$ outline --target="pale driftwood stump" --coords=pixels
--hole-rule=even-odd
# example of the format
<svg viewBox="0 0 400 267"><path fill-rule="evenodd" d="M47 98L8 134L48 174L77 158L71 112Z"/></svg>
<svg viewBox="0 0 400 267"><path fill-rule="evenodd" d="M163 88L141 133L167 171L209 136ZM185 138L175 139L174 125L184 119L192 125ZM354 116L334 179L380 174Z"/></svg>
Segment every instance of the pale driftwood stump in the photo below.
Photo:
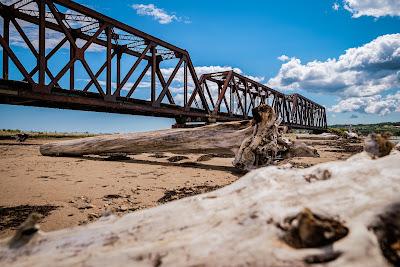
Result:
<svg viewBox="0 0 400 267"><path fill-rule="evenodd" d="M320 164L306 169L286 169L272 166L252 171L231 185L216 191L183 199L150 209L138 211L119 218L113 216L105 217L94 223L88 225L47 233L39 232L24 246L17 248L10 248L7 240L0 241L0 266L175 266L277 266L281 267L308 266L305 261L315 259L332 260L324 266L353 267L364 267L391 266L383 256L379 243L385 235L384 224L400 227L392 222L389 216L377 216L384 213L387 205L399 201L400 183L400 152L396 150L391 155L373 160L364 152L345 161ZM293 248L283 241L284 234L277 224L284 224L284 219L291 217L306 208L317 214L340 221L349 230L348 234L324 249L318 248ZM307 227L299 233L302 238L312 237L313 228ZM311 220L317 218L306 210L301 217ZM312 243L303 241L299 247L307 246ZM325 238L332 237L327 234Z"/></svg>

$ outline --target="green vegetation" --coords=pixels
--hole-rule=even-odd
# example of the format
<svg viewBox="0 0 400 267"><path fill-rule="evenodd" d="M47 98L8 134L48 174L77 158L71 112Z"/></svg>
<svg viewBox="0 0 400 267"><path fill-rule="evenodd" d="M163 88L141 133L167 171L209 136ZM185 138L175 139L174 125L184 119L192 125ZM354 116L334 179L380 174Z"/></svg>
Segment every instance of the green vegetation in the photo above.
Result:
<svg viewBox="0 0 400 267"><path fill-rule="evenodd" d="M352 130L360 134L365 136L372 132L379 133L388 132L392 134L394 136L400 136L400 122L383 122L385 123L369 124L364 124L350 125L352 126ZM349 125L333 125L328 127L328 131L335 134L342 136L343 136L344 132L344 131L348 131L349 127Z"/></svg>
<svg viewBox="0 0 400 267"><path fill-rule="evenodd" d="M334 134L338 136L345 137L345 131L348 129L342 128L332 127L328 127L328 132Z"/></svg>
<svg viewBox="0 0 400 267"><path fill-rule="evenodd" d="M0 132L0 139L10 139L14 138L14 136L21 133L25 133L29 135L29 138L78 138L95 136L98 134L92 134L87 132L83 133L71 133L53 132L31 131L24 131L17 129L1 129Z"/></svg>

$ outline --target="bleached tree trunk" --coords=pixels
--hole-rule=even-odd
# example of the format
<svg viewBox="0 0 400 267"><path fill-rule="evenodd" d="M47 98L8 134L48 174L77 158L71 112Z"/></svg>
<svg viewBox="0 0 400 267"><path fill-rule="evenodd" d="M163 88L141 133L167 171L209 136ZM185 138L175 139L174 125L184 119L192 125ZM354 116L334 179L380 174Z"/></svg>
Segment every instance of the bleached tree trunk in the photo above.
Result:
<svg viewBox="0 0 400 267"><path fill-rule="evenodd" d="M125 153L130 154L150 152L173 152L182 153L205 152L230 152L233 150L238 149L244 137L249 135L252 131L252 127L249 121L236 122L219 123L196 128L184 129L172 129L157 131L138 133L119 134L93 137L43 144L40 148L41 155L52 156L78 156L90 154Z"/></svg>
<svg viewBox="0 0 400 267"><path fill-rule="evenodd" d="M215 124L197 128L185 129L174 129L141 133L121 134L86 138L47 144L40 146L41 155L52 156L78 156L92 154L126 153L131 154L147 152L176 152L183 153L208 152L235 152L234 166L240 169L249 170L259 167L273 164L277 157L298 156L318 156L316 150L303 144L287 142L283 138L276 115L271 106L262 104L252 110L254 117L252 121L232 122Z"/></svg>
<svg viewBox="0 0 400 267"><path fill-rule="evenodd" d="M41 146L40 151L42 155L51 156L77 156L91 154L124 153L165 152L179 152L181 153L235 151L240 147L244 139L251 139L253 148L266 143L261 140L272 138L266 135L275 125L276 115L273 109L267 105L261 105L253 110L254 120L250 121L219 123L196 128L184 129L173 129L140 133L123 134L93 137L47 144ZM273 139L277 139L277 131L273 131ZM249 153L254 153L254 149ZM243 151L238 153L242 155Z"/></svg>
<svg viewBox="0 0 400 267"><path fill-rule="evenodd" d="M307 207L313 212L342 221L349 230L348 235L331 245L331 251L338 252L335 259L325 266L362 267L391 266L383 256L377 238L369 227L388 204L399 201L400 183L400 153L396 151L391 155L379 159L373 160L364 153L354 156L346 161L324 163L305 169L285 169L273 166L252 171L231 185L216 191L183 199L150 209L134 212L119 218L110 215L88 225L47 233L39 232L25 245L18 248L10 248L6 240L0 241L0 266L180 266L309 266L303 261L309 255L329 253L329 249L312 248L295 249L281 240L282 232L276 225Z"/></svg>

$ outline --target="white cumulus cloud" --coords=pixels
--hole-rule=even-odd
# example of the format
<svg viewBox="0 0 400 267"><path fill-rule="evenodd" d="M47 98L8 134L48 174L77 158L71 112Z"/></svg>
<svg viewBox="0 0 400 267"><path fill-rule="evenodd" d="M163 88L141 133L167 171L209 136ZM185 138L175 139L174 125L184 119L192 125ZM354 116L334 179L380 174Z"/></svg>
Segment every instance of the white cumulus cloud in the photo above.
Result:
<svg viewBox="0 0 400 267"><path fill-rule="evenodd" d="M285 62L289 60L290 58L286 55L282 55L277 58L277 59L283 62Z"/></svg>
<svg viewBox="0 0 400 267"><path fill-rule="evenodd" d="M400 100L400 92L384 97L381 95L386 91L392 89L400 90L400 34L391 34L381 36L364 45L346 50L342 55L337 58L330 58L324 61L315 60L310 62L302 63L301 60L295 57L290 58L285 55L278 58L279 60L284 61L277 75L268 81L268 85L274 88L283 90L292 89L301 89L308 92L330 94L335 95L339 97L339 102L330 109L332 112L344 112L355 111L385 115L392 112L399 112Z"/></svg>
<svg viewBox="0 0 400 267"><path fill-rule="evenodd" d="M135 9L137 14L143 16L150 16L161 24L168 24L174 21L182 21L185 23L190 23L190 22L187 18L183 19L179 17L174 14L169 14L168 12L161 8L159 8L153 4L134 4L131 8Z"/></svg>
<svg viewBox="0 0 400 267"><path fill-rule="evenodd" d="M344 8L350 12L354 18L358 18L362 16L369 16L377 18L384 16L400 16L400 0L343 0Z"/></svg>
<svg viewBox="0 0 400 267"><path fill-rule="evenodd" d="M336 2L332 5L332 9L336 11L338 11L340 7L340 5Z"/></svg>
<svg viewBox="0 0 400 267"><path fill-rule="evenodd" d="M311 92L320 92L337 94L343 97L350 97L371 96L392 88L400 88L400 34L382 35L370 42L362 46L348 49L338 58L331 58L324 61L313 61L303 64L300 59L294 57L282 65L277 75L269 80L268 84L272 87L280 89L302 89Z"/></svg>
<svg viewBox="0 0 400 267"><path fill-rule="evenodd" d="M350 112L355 111L373 114L385 115L394 112L400 112L400 92L383 97L380 95L371 96L367 97L354 97L342 100L337 104L331 107L329 110L330 111L338 113L343 112Z"/></svg>

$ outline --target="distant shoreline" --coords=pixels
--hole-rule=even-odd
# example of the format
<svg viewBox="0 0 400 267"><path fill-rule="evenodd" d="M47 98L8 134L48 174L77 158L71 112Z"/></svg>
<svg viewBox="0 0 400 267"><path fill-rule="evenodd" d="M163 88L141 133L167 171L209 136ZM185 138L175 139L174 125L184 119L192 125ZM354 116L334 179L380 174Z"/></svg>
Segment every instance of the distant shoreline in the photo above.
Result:
<svg viewBox="0 0 400 267"><path fill-rule="evenodd" d="M351 125L352 132L353 131L365 136L372 132L379 133L388 132L392 134L392 136L396 137L400 137L400 122L383 122L385 123L367 124L351 124L343 125L345 124L327 126L329 127L327 128L336 131L341 132L348 131Z"/></svg>

